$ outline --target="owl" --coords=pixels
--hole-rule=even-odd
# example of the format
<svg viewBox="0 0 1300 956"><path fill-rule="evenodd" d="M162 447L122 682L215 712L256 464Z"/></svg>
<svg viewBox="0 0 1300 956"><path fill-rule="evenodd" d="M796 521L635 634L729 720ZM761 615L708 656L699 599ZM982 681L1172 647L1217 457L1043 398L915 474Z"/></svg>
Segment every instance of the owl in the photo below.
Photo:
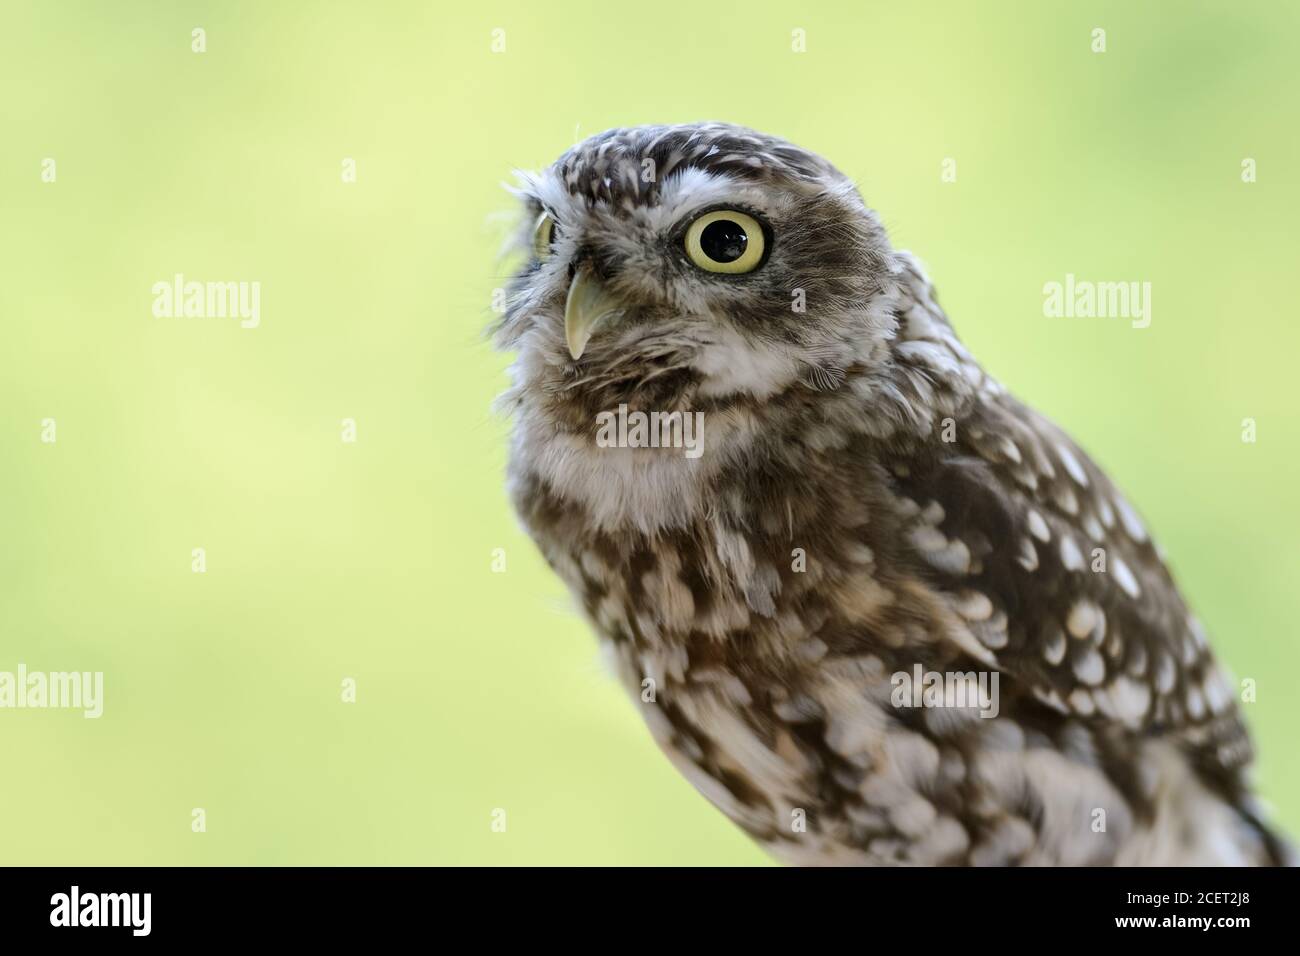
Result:
<svg viewBox="0 0 1300 956"><path fill-rule="evenodd" d="M804 865L1262 865L1282 862L1289 850L1262 820L1246 775L1253 753L1232 689L1136 510L1066 433L1008 393L960 343L918 261L894 247L853 184L826 160L778 138L724 123L610 129L575 146L539 174L519 174L524 223L516 238L527 261L511 279L494 341L517 355L502 405L512 424L507 489L527 531L576 599L662 751L708 800L779 860Z"/></svg>

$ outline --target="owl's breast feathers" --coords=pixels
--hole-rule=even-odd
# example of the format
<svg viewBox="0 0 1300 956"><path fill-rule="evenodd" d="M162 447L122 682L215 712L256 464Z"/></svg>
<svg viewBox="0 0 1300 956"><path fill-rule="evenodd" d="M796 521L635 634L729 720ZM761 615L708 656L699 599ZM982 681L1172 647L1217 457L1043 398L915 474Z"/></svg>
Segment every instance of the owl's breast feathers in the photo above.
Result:
<svg viewBox="0 0 1300 956"><path fill-rule="evenodd" d="M610 520L607 487L599 492L600 456L672 454L671 450L590 449L581 470L547 467L527 441L517 443L510 467L514 502L549 562L574 591L612 654L659 743L691 783L775 854L796 862L1027 863L1267 863L1281 850L1255 819L1244 776L1252 751L1234 696L1139 518L1104 474L1063 432L1006 394L959 344L918 268L904 258L894 308L899 323L887 366L847 370L846 382L831 391L815 388L726 415L747 421L752 447L717 464L680 467L675 509L659 522L636 521L636 485L620 485L629 520ZM970 675L993 690L992 706L914 706L898 688L920 675ZM646 495L663 494L664 476L657 473ZM609 481L627 481L626 459Z"/></svg>

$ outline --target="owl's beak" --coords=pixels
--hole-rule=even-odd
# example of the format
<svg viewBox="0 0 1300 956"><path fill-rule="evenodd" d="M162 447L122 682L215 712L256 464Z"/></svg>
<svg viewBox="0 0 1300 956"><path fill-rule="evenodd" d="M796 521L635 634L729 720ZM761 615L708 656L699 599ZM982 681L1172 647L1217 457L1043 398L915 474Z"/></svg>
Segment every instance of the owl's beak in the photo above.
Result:
<svg viewBox="0 0 1300 956"><path fill-rule="evenodd" d="M610 295L589 264L585 263L578 268L568 291L565 309L565 336L570 354L576 360L581 357L596 326L609 317L623 310L619 301Z"/></svg>

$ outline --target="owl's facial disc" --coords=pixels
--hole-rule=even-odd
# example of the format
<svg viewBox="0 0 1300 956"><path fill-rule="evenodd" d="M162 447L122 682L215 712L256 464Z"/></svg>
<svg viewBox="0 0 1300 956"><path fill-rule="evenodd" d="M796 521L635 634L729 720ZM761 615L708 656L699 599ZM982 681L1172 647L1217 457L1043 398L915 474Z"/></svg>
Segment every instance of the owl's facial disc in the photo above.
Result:
<svg viewBox="0 0 1300 956"><path fill-rule="evenodd" d="M686 267L721 280L753 272L765 262L770 243L770 230L752 215L730 208L714 208L695 213L670 232L664 240L668 256L682 258ZM568 351L574 360L580 359L598 325L627 312L629 304L612 291L592 261L584 260L574 266L565 304L564 330ZM556 231L549 213L543 213L539 220L534 244L539 259L549 258ZM614 262L615 269L623 264Z"/></svg>
<svg viewBox="0 0 1300 956"><path fill-rule="evenodd" d="M737 276L752 272L764 263L769 245L769 231L753 216L733 209L712 209L687 220L667 244L684 254L691 267L706 275ZM569 352L574 360L580 359L598 325L626 311L625 303L610 291L591 262L585 260L577 265L567 293L565 309L565 337ZM540 257L548 255L554 232L549 215L544 213L539 222L536 243Z"/></svg>
<svg viewBox="0 0 1300 956"><path fill-rule="evenodd" d="M568 349L574 360L580 359L593 332L599 324L623 312L622 304L609 293L591 265L585 262L578 267L569 287L565 305L565 335Z"/></svg>

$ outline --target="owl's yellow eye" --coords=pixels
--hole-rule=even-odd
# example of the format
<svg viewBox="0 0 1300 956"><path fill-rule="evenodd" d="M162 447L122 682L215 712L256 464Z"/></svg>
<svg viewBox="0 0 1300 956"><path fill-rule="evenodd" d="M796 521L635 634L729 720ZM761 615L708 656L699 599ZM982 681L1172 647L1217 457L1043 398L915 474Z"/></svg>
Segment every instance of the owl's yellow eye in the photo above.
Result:
<svg viewBox="0 0 1300 956"><path fill-rule="evenodd" d="M687 255L695 265L709 272L732 274L742 274L753 270L764 260L765 238L762 227L753 217L735 210L716 210L702 215L692 223L686 233L684 242Z"/></svg>
<svg viewBox="0 0 1300 956"><path fill-rule="evenodd" d="M539 216L534 230L533 245L534 252L539 260L547 258L550 254L555 232L555 224L549 213L544 212Z"/></svg>

